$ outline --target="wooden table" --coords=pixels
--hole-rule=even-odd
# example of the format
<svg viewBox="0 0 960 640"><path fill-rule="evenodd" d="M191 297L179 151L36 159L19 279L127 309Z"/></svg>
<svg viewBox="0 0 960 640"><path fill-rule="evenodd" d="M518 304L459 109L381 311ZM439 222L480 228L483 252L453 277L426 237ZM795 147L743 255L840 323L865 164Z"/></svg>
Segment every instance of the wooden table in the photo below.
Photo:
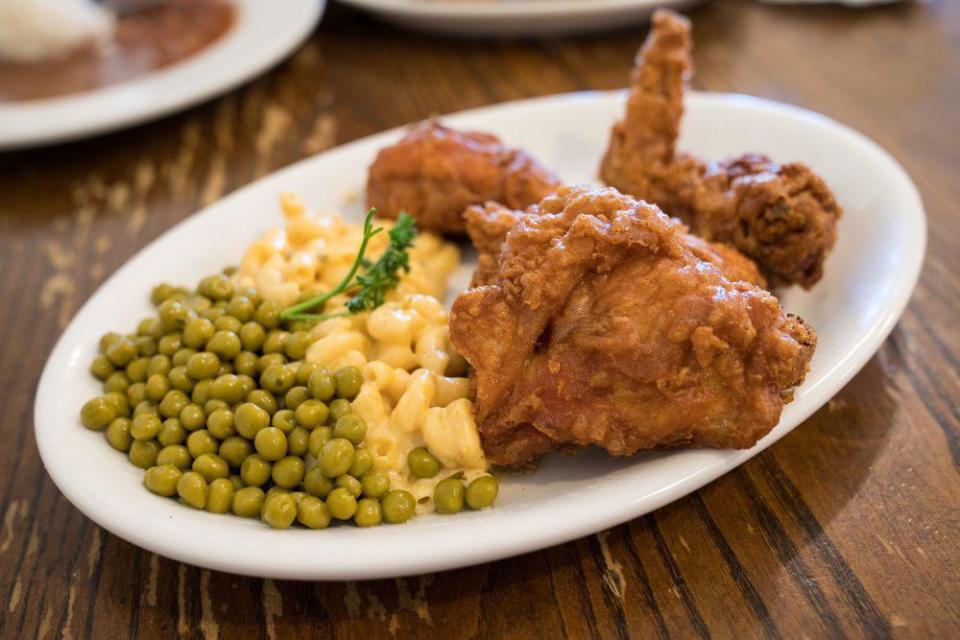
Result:
<svg viewBox="0 0 960 640"><path fill-rule="evenodd" d="M278 69L221 99L137 129L56 148L0 155L0 504L0 636L7 638L221 637L557 637L624 636L943 637L960 635L960 330L960 114L960 2L908 3L868 10L778 7L724 0L695 9L698 87L764 96L814 109L855 127L884 146L908 168L923 194L930 222L929 253L919 287L900 324L859 375L831 402L774 447L698 492L653 514L588 538L514 559L437 575L362 583L311 584L242 578L190 567L147 553L99 529L65 501L41 467L31 427L34 391L44 360L70 316L103 280L154 236L220 196L274 169L349 140L434 114L535 95L623 86L642 29L581 38L509 43L465 42L401 32L334 5L312 39Z"/></svg>

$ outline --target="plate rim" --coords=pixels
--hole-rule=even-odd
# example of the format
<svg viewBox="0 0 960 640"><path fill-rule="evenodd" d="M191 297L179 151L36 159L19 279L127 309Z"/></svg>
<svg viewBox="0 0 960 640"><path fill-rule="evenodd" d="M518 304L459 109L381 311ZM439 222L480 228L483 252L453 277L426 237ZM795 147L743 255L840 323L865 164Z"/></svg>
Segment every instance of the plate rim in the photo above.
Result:
<svg viewBox="0 0 960 640"><path fill-rule="evenodd" d="M902 271L882 319L861 336L858 344L837 361L814 386L803 389L803 397L812 396L799 412L795 426L782 430L776 428L751 449L732 452L729 456L703 465L677 481L645 495L642 500L626 501L624 508L599 511L564 527L539 527L536 532L508 542L453 552L445 550L430 556L417 555L413 560L401 559L386 567L365 565L341 566L321 570L308 563L265 568L262 558L234 557L210 557L201 550L186 548L145 535L139 528L96 508L97 497L72 486L59 468L49 466L52 442L41 439L46 408L40 401L50 397L54 363L64 358L73 346L65 341L73 326L105 289L113 285L136 258L162 242L171 234L201 217L242 198L266 179L280 181L285 174L299 171L329 153L348 153L357 146L379 143L400 134L407 125L368 136L302 160L253 181L178 223L141 248L92 293L75 315L49 354L37 387L34 409L34 436L44 464L55 485L79 511L105 529L141 548L187 563L230 573L280 579L313 580L355 580L406 576L463 567L515 556L583 537L649 513L700 488L753 457L793 430L845 385L877 351L903 313L913 293L924 262L927 240L926 214L916 185L902 166L876 142L827 116L783 103L737 94L690 92L688 101L704 103L719 102L744 108L755 106L834 126L870 148L897 174L913 203L909 214L916 217L914 230L916 243L908 269ZM525 105L570 100L602 100L622 96L624 91L598 92L593 91L524 99L455 113L443 118L456 126L489 112ZM272 532L287 536L299 532Z"/></svg>
<svg viewBox="0 0 960 640"><path fill-rule="evenodd" d="M272 32L273 38L261 38L262 46L216 73L208 73L202 82L189 79L215 56L230 53L247 36L262 28L251 17L263 12L265 6L257 0L232 0L238 9L237 22L233 28L207 48L181 62L117 84L88 91L49 98L0 104L0 142L0 152L44 146L87 138L149 122L191 107L234 89L278 64L308 37L323 15L327 0L287 0L291 3L282 14L294 17L286 22L287 29L279 34Z"/></svg>
<svg viewBox="0 0 960 640"><path fill-rule="evenodd" d="M441 0L339 0L343 3L372 12L415 17L445 19L493 18L525 18L582 15L600 15L617 12L651 10L661 7L676 7L691 4L698 0L603 0L599 3L580 0L516 0L509 2L482 0L459 0L455 2L445 2Z"/></svg>

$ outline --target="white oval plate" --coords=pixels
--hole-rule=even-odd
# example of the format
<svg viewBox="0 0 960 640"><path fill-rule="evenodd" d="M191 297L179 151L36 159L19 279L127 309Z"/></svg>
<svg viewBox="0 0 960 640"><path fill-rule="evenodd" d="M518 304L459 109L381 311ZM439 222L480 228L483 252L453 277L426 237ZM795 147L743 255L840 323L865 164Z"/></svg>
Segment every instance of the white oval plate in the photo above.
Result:
<svg viewBox="0 0 960 640"><path fill-rule="evenodd" d="M425 31L461 35L511 36L578 33L625 26L642 21L657 7L683 8L694 4L700 0L341 0L341 2L363 9L393 23Z"/></svg>
<svg viewBox="0 0 960 640"><path fill-rule="evenodd" d="M904 170L878 145L840 124L797 108L742 96L693 93L688 99L681 147L713 158L749 150L768 152L775 158L805 161L825 177L845 209L836 249L828 260L824 279L810 292L789 288L781 298L786 308L803 316L819 333L819 344L809 375L775 429L750 451L684 450L613 459L597 451L548 458L538 472L505 476L496 509L453 516L426 515L401 526L274 531L257 521L200 512L151 494L141 486L142 473L106 444L102 434L85 430L78 422L79 408L99 390L87 369L101 334L107 330L129 331L149 312L148 291L159 280L192 285L203 275L238 261L248 243L269 226L282 224L276 196L283 190L294 189L315 209L337 208L357 223L363 218L362 203L344 204L345 193L362 189L368 165L379 148L399 138L398 129L370 137L303 161L243 188L165 233L114 274L83 307L54 348L40 381L35 408L35 428L41 456L54 482L77 508L115 535L164 556L218 570L266 577L300 579L364 579L444 570L502 558L561 543L630 520L690 493L772 445L827 401L866 363L893 327L908 300L920 270L925 248L925 216L917 190ZM448 124L494 132L510 144L524 147L570 182L593 181L610 125L623 109L623 93L570 94L505 104L446 117ZM465 261L457 275L454 293L467 282L474 264Z"/></svg>
<svg viewBox="0 0 960 640"><path fill-rule="evenodd" d="M281 60L309 35L322 14L326 0L284 0L282 12L271 3L260 0L233 0L237 8L237 23L222 38L194 56L174 65L119 84L91 91L46 99L0 104L0 150L26 147L68 141L142 123L194 105L231 89L264 71Z"/></svg>

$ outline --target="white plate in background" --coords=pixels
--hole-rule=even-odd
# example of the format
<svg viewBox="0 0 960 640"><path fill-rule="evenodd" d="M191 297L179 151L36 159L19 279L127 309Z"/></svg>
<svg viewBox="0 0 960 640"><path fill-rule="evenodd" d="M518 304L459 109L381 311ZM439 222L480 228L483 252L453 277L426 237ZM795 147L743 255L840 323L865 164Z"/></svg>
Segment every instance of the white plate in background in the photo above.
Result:
<svg viewBox="0 0 960 640"><path fill-rule="evenodd" d="M227 91L256 76L279 62L303 41L313 29L323 12L327 0L283 0L283 11L278 11L273 3L262 0L233 0L237 10L236 22L229 31L208 47L178 63L117 84L89 91L37 100L0 103L0 151L73 140L142 123L194 105Z"/></svg>
<svg viewBox="0 0 960 640"><path fill-rule="evenodd" d="M750 450L681 450L614 459L594 449L575 456L550 456L537 472L501 476L502 492L494 509L451 516L423 515L406 524L365 529L349 526L317 531L302 529L275 531L258 521L197 511L152 494L141 486L142 472L106 444L103 435L83 428L77 419L81 405L101 390L87 370L101 334L110 330L129 332L149 311L150 287L161 281L193 285L203 276L239 260L247 244L269 227L283 223L277 200L280 191L295 190L314 209L337 208L355 222L363 221L363 203L344 201L344 193L362 191L367 167L379 148L396 140L403 132L395 130L360 140L293 165L237 191L168 231L120 268L83 306L56 345L41 376L35 407L35 433L45 467L66 497L92 520L127 541L167 557L216 570L274 578L325 580L366 579L438 571L504 558L571 540L635 518L692 492L756 455L785 435L834 395L873 355L899 318L915 285L924 256L926 237L925 215L918 192L903 168L874 142L828 118L790 106L744 96L695 93L689 94L680 147L712 158L760 150L779 160L803 160L824 177L844 209L837 246L827 261L824 278L809 292L792 287L780 296L786 309L802 316L820 335L811 370L772 432ZM448 125L494 132L509 144L525 148L568 182L593 182L610 126L623 110L623 92L568 94L510 103L445 117ZM455 278L455 286L464 286L474 265L465 262Z"/></svg>
<svg viewBox="0 0 960 640"><path fill-rule="evenodd" d="M664 7L678 9L694 5L701 0L339 0L344 3L365 10L391 23L426 31L456 35L491 36L557 35L620 28L644 21L655 8Z"/></svg>

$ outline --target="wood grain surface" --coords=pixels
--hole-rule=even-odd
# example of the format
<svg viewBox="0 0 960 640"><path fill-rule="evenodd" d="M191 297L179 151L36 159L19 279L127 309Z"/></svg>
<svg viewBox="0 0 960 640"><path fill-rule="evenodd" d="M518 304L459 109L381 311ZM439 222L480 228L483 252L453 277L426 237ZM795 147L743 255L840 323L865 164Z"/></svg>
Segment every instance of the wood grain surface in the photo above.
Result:
<svg viewBox="0 0 960 640"><path fill-rule="evenodd" d="M292 58L259 79L213 102L129 131L53 148L0 155L0 634L3 638L480 637L959 637L960 625L960 187L960 1L907 2L871 9L776 7L755 2L718 0L694 9L698 88L747 93L806 106L850 125L880 143L905 165L922 192L930 222L929 251L918 289L895 331L857 377L811 419L761 455L689 497L637 520L576 542L492 564L434 575L376 582L313 584L242 578L186 566L143 551L94 526L62 497L42 468L33 437L32 404L40 370L59 333L81 304L109 274L162 231L233 189L288 163L347 141L434 114L536 95L624 86L642 28L579 38L508 42L468 42L401 32L334 4L313 37Z"/></svg>

